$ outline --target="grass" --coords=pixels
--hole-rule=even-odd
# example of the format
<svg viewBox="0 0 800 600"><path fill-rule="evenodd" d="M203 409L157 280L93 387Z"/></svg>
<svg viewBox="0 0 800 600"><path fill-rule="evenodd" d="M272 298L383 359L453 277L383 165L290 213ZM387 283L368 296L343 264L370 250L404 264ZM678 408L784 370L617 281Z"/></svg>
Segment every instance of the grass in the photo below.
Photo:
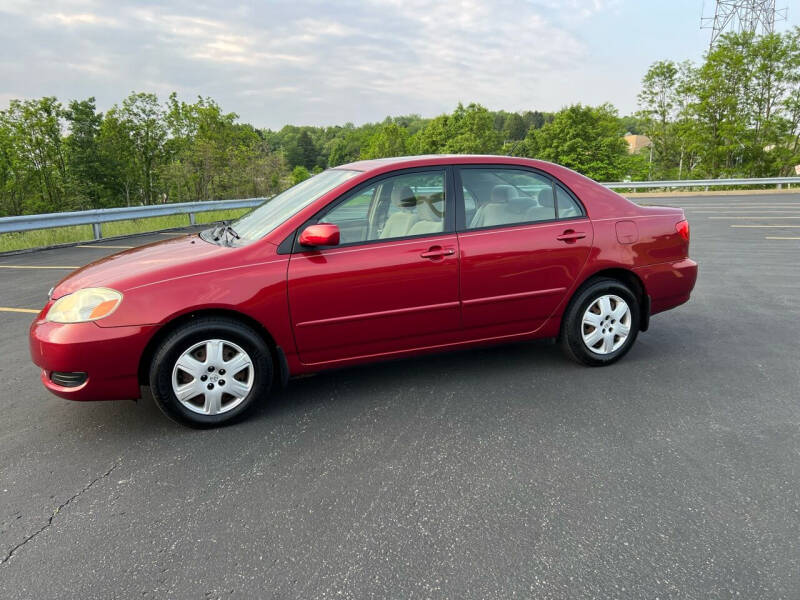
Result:
<svg viewBox="0 0 800 600"><path fill-rule="evenodd" d="M93 240L92 227L87 225L36 230L14 233L0 234L0 252L4 252L63 244L80 242ZM190 217L186 214L105 223L101 225L102 234L104 238L135 234L188 226ZM248 212L250 209L232 209L196 213L196 223L201 224L234 219Z"/></svg>

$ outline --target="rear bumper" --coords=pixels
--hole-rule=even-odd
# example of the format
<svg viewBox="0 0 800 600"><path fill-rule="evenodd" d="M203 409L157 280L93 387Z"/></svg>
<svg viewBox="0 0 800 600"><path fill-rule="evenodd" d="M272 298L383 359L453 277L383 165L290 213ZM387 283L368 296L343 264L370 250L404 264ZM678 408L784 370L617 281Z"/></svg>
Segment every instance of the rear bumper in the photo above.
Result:
<svg viewBox="0 0 800 600"><path fill-rule="evenodd" d="M650 314L656 314L680 305L688 301L697 279L698 265L692 260L687 258L676 262L662 263L635 269L635 273L639 276L651 301Z"/></svg>
<svg viewBox="0 0 800 600"><path fill-rule="evenodd" d="M55 395L72 400L86 401L120 399L135 399L140 397L138 375L139 361L143 351L155 328L151 326L120 327L102 328L93 322L70 324L60 324L37 320L31 326L29 338L31 356L34 363L42 369L41 380L44 386ZM85 381L74 387L59 385L52 380L53 372L68 373L83 373L87 375Z"/></svg>

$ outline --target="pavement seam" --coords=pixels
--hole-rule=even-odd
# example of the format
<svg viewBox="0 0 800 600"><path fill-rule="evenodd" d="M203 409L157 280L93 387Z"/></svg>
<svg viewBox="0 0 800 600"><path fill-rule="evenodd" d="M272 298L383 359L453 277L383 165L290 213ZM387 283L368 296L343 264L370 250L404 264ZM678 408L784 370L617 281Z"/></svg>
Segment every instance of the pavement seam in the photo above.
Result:
<svg viewBox="0 0 800 600"><path fill-rule="evenodd" d="M55 517L65 508L75 500L94 486L97 482L106 478L121 464L117 461L112 467L103 474L90 482L79 491L57 507L48 519L46 524L10 549L7 554L0 562L1 565L9 561L16 552L18 550L32 540L52 526Z"/></svg>

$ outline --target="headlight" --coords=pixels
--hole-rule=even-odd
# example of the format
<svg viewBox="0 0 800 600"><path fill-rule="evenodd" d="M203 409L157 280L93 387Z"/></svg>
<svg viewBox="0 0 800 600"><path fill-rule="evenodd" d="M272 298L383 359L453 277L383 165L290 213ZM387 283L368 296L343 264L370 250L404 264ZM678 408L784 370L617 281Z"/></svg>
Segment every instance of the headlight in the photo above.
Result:
<svg viewBox="0 0 800 600"><path fill-rule="evenodd" d="M85 288L62 297L53 304L46 315L46 320L59 323L74 323L92 321L104 318L114 312L122 299L122 293L108 288Z"/></svg>

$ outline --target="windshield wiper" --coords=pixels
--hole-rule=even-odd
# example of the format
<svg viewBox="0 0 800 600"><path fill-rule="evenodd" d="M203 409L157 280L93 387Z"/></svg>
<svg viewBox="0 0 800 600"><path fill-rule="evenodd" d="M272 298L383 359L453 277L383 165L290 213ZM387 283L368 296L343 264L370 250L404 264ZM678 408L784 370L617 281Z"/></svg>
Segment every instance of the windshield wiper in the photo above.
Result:
<svg viewBox="0 0 800 600"><path fill-rule="evenodd" d="M227 237L229 236L234 239L240 239L240 235L235 230L228 222L224 221L215 227L211 235L213 241L218 242L225 235L224 243L231 244Z"/></svg>

